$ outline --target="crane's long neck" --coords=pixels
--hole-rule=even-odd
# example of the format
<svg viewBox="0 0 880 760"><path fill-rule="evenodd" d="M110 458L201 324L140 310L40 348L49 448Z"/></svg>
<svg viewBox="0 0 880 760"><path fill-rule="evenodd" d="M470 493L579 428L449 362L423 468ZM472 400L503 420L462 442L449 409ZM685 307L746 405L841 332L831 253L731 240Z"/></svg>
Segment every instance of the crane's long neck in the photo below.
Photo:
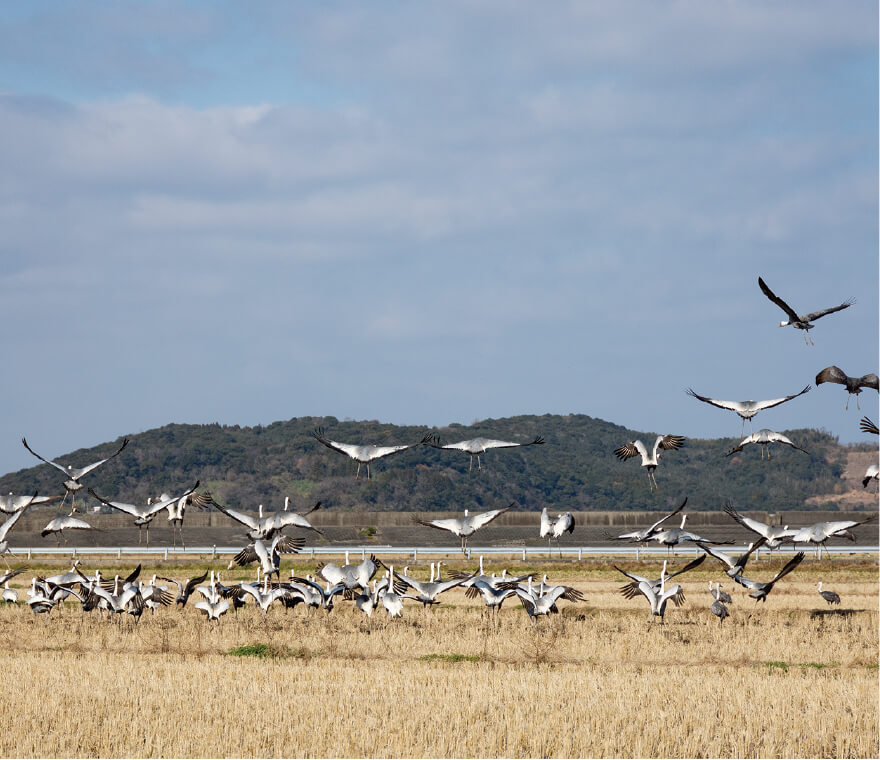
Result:
<svg viewBox="0 0 880 760"><path fill-rule="evenodd" d="M288 511L290 500L289 496L285 496L284 509L285 512Z"/></svg>
<svg viewBox="0 0 880 760"><path fill-rule="evenodd" d="M479 560L479 574L482 576L484 574L483 563L483 557L484 556L480 555Z"/></svg>
<svg viewBox="0 0 880 760"><path fill-rule="evenodd" d="M431 562L430 567L430 580L429 582L433 583L435 579L435 564Z"/></svg>
<svg viewBox="0 0 880 760"><path fill-rule="evenodd" d="M680 526L680 529L684 529L686 520L687 518L687 514L683 515Z"/></svg>

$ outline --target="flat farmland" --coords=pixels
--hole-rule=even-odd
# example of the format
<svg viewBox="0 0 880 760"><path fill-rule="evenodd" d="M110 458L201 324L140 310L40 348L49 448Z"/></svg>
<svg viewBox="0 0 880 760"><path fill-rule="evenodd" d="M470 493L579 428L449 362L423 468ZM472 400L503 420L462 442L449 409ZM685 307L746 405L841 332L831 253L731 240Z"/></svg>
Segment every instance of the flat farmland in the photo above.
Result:
<svg viewBox="0 0 880 760"><path fill-rule="evenodd" d="M83 616L77 601L36 618L25 605L0 607L5 689L2 712L6 727L0 742L2 756L358 757L362 756L599 757L878 757L878 569L876 560L816 560L809 556L758 607L710 561L680 578L687 598L682 608L668 607L664 626L652 619L645 599L626 600L619 594L622 578L607 561L486 564L486 572L549 574L551 582L570 584L585 593L585 603L559 602L561 614L531 624L517 601L507 600L496 622L457 588L431 610L407 601L403 619L388 622L382 609L367 620L353 604L339 599L331 613L273 607L264 615L250 605L211 624L191 605L145 613L139 624L126 615L110 620L93 613ZM182 579L208 569L224 570L224 583L253 574L229 571L221 561L158 562L146 558L142 578L156 572ZM708 580L718 580L735 597L723 627L709 612ZM10 584L23 590L32 575L57 573L70 565L57 561L33 564ZM749 578L770 579L788 557L774 557L749 565ZM100 567L105 575L130 572L132 564L86 559L85 570ZM618 562L641 575L658 576L661 562ZM315 564L298 558L282 564L282 575L314 571ZM830 609L815 588L818 581L841 595L842 605ZM474 568L476 563L450 562L443 573ZM428 577L423 563L408 570L413 576ZM678 557L671 571L688 561Z"/></svg>

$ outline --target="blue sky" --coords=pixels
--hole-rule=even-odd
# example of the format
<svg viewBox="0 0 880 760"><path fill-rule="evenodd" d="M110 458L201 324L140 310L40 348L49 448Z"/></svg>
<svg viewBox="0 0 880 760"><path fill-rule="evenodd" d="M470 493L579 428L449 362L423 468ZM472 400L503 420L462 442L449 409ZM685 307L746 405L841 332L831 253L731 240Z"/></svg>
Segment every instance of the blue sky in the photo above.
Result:
<svg viewBox="0 0 880 760"><path fill-rule="evenodd" d="M172 422L254 425L313 414L429 426L522 414L585 413L644 431L702 437L738 435L739 418L689 399L684 388L725 400L766 399L797 392L830 363L854 375L878 371L878 11L876 3L528 2L359 3L37 2L0 7L0 306L6 362L0 472L34 465L20 437L49 457ZM827 385L756 418L756 428L822 427L846 441L865 440L841 387ZM758 289L758 275L802 313L857 299L855 307L818 321L810 348ZM863 412L877 417L877 395L864 394Z"/></svg>

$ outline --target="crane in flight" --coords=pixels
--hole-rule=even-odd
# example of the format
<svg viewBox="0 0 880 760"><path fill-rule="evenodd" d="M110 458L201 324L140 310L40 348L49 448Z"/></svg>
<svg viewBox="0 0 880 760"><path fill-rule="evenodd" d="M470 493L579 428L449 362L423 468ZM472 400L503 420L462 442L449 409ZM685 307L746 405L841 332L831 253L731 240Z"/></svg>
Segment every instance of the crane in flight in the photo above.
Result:
<svg viewBox="0 0 880 760"><path fill-rule="evenodd" d="M779 327L790 326L803 331L805 343L814 344L808 333L814 326L812 322L822 317L849 307L855 303L854 299L848 300L838 306L802 315L797 314L788 304L771 290L760 276L757 283L765 296L778 306L787 314L788 320L780 322Z"/></svg>
<svg viewBox="0 0 880 760"><path fill-rule="evenodd" d="M761 459L764 460L765 449L768 462L770 457L770 444L777 443L787 445L797 450L801 451L809 456L809 452L796 445L787 437L781 433L770 430L765 428L744 438L740 443L729 451L725 456L730 456L735 453L742 451L746 445L755 444L761 446Z"/></svg>
<svg viewBox="0 0 880 760"><path fill-rule="evenodd" d="M521 443L490 439L481 437L449 444L441 444L438 437L434 436L426 443L433 448L459 450L471 455L468 471L472 471L473 458L477 457L478 471L481 471L481 461L480 456L488 450L499 448L510 448L544 444L544 438L540 436L529 442Z"/></svg>
<svg viewBox="0 0 880 760"><path fill-rule="evenodd" d="M386 457L429 442L431 434L426 434L421 441L411 444L387 446L352 444L342 443L331 440L325 437L323 428L318 428L310 434L319 442L334 451L344 454L358 463L356 475L357 480L362 465L366 465L367 473L367 479L371 479L370 464L375 460Z"/></svg>
<svg viewBox="0 0 880 760"><path fill-rule="evenodd" d="M741 438L744 434L744 423L747 418L750 423L750 433L753 433L752 419L759 411L777 406L806 393L810 390L811 386L807 385L804 389L797 393L785 397L761 401L727 401L715 399L699 395L692 388L687 389L686 393L705 403L721 408L735 411L743 419L743 426L741 432Z"/></svg>
<svg viewBox="0 0 880 760"><path fill-rule="evenodd" d="M856 395L857 407L860 410L858 397L863 388L870 388L880 392L880 378L873 373L858 377L849 376L834 364L820 371L816 376L815 381L817 386L823 383L830 382L837 383L845 386L848 393L845 409L848 410L849 397Z"/></svg>
<svg viewBox="0 0 880 760"><path fill-rule="evenodd" d="M681 448L685 440L684 436L670 435L663 435L656 438L650 456L645 446L641 440L635 440L621 446L613 451L616 457L623 461L639 455L641 456L641 466L647 469L650 491L657 489L654 473L661 459L660 450L675 450Z"/></svg>
<svg viewBox="0 0 880 760"><path fill-rule="evenodd" d="M511 503L507 507L471 515L466 508L463 518L451 518L431 520L425 520L414 518L414 522L424 526L448 531L461 538L461 552L466 554L468 538L481 528L512 508L515 503Z"/></svg>
<svg viewBox="0 0 880 760"><path fill-rule="evenodd" d="M83 467L75 468L71 465L64 465L37 454L29 445L23 436L22 442L26 449L37 458L63 472L67 479L63 484L66 492L61 506L70 494L74 512L76 511L75 504L76 493L84 487L80 481L83 477L111 459L119 455L127 446L129 439L125 438L117 450L109 456Z"/></svg>

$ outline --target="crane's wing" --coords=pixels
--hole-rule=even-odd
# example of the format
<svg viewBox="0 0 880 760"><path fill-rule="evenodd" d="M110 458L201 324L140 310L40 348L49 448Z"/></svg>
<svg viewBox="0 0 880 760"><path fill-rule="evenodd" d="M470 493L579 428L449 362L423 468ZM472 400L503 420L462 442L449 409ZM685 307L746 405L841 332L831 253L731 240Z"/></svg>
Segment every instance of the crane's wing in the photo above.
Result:
<svg viewBox="0 0 880 760"><path fill-rule="evenodd" d="M541 538L546 537L552 528L551 522L546 506L542 511L540 519L540 530L539 535Z"/></svg>
<svg viewBox="0 0 880 760"><path fill-rule="evenodd" d="M688 395L690 395L699 400L717 407L737 411L741 410L743 406L742 402L719 400L699 395L689 387L686 391Z"/></svg>
<svg viewBox="0 0 880 760"><path fill-rule="evenodd" d="M212 499L212 504L220 511L229 517L253 530L258 528L259 522L257 519L248 515L235 510L230 509L221 505Z"/></svg>
<svg viewBox="0 0 880 760"><path fill-rule="evenodd" d="M525 443L510 442L491 439L484 439L482 442L484 449L501 448L536 445L540 445L544 443L544 439L542 436L538 436L532 441Z"/></svg>
<svg viewBox="0 0 880 760"><path fill-rule="evenodd" d="M620 459L625 461L626 460L639 455L644 459L648 458L647 450L641 440L634 440L614 450L614 454Z"/></svg>
<svg viewBox="0 0 880 760"><path fill-rule="evenodd" d="M770 436L771 441L787 445L804 453L810 455L809 452L797 445L786 436L780 433L774 432L771 431Z"/></svg>
<svg viewBox="0 0 880 760"><path fill-rule="evenodd" d="M8 533L25 512L27 510L27 506L26 506L15 513L4 521L4 522L0 527L0 542L4 541Z"/></svg>
<svg viewBox="0 0 880 760"><path fill-rule="evenodd" d="M69 471L65 466L53 461L47 459L36 453L28 444L25 437L22 437L22 443L29 452L42 461L58 469L66 475L69 475Z"/></svg>
<svg viewBox="0 0 880 760"><path fill-rule="evenodd" d="M322 501L319 500L315 505L303 513L298 513L302 516L308 515L317 510L322 506Z"/></svg>
<svg viewBox="0 0 880 760"><path fill-rule="evenodd" d="M681 448L685 440L684 436L670 435L663 436L658 436L655 442L654 451L656 453L658 447L664 450L673 450Z"/></svg>
<svg viewBox="0 0 880 760"><path fill-rule="evenodd" d="M774 407L804 394L810 390L811 386L807 385L803 390L797 393L781 398L755 402L752 404L752 408L756 410L761 410Z"/></svg>
<svg viewBox="0 0 880 760"><path fill-rule="evenodd" d="M706 559L707 554L703 554L690 562L682 568L672 573L666 575L666 581L680 574L684 573L697 567Z"/></svg>
<svg viewBox="0 0 880 760"><path fill-rule="evenodd" d="M442 519L427 521L414 518L414 522L427 527L431 527L449 531L457 534L461 529L461 519L453 518Z"/></svg>
<svg viewBox="0 0 880 760"><path fill-rule="evenodd" d="M183 589L184 595L187 596L193 592L196 587L200 584L205 581L208 576L208 571L207 569L203 575L189 580Z"/></svg>
<svg viewBox="0 0 880 760"><path fill-rule="evenodd" d="M816 375L815 381L817 386L820 384L827 382L832 382L840 384L846 384L847 376L840 368L834 365L825 368Z"/></svg>
<svg viewBox="0 0 880 760"><path fill-rule="evenodd" d="M242 566L258 560L259 558L258 554L255 548L255 544L250 544L243 548L239 553L235 555L230 563L230 567L233 563Z"/></svg>
<svg viewBox="0 0 880 760"><path fill-rule="evenodd" d="M76 478L80 478L111 459L119 455L123 449L127 446L129 439L125 438L119 448L112 454L105 458L79 469L75 470Z"/></svg>
<svg viewBox="0 0 880 760"><path fill-rule="evenodd" d="M178 496L173 496L162 499L150 505L147 510L142 513L146 516L155 514L167 508L171 505L183 499L191 496L199 486L200 482L198 479L193 486ZM207 499L211 499L210 494Z"/></svg>
<svg viewBox="0 0 880 760"><path fill-rule="evenodd" d="M515 501L504 508L485 512L470 516L467 518L475 530L480 528L487 524L509 510L514 506Z"/></svg>
<svg viewBox="0 0 880 760"><path fill-rule="evenodd" d="M382 446L374 446L360 447L362 450L366 448L370 461L385 457L405 450L421 444L408 444L406 445Z"/></svg>
<svg viewBox="0 0 880 760"><path fill-rule="evenodd" d="M96 499L107 506L135 517L140 517L144 515L141 508L133 504L111 501L99 496L92 488L88 488L88 493Z"/></svg>
<svg viewBox="0 0 880 760"><path fill-rule="evenodd" d="M768 535L768 530L769 526L766 524L740 514L733 506L729 501L722 510L736 522L745 528L766 538Z"/></svg>
<svg viewBox="0 0 880 760"><path fill-rule="evenodd" d="M804 558L805 554L804 552L800 552L793 557L786 564L774 577L769 583L774 583L795 569Z"/></svg>
<svg viewBox="0 0 880 760"><path fill-rule="evenodd" d="M652 534L661 524L671 517L679 513L686 506L688 499L686 497L680 506L657 521L649 527L648 535Z"/></svg>
<svg viewBox="0 0 880 760"><path fill-rule="evenodd" d="M280 512L275 514L275 523L280 529L289 526L298 527L315 531L322 535L324 532L311 525L302 515L294 512ZM313 508L309 513L315 509Z"/></svg>
<svg viewBox="0 0 880 760"><path fill-rule="evenodd" d="M784 311L789 317L790 321L799 321L799 315L783 300L775 294L773 293L760 276L759 275L758 282L760 288L765 295L767 297Z"/></svg>
<svg viewBox="0 0 880 760"><path fill-rule="evenodd" d="M865 387L880 391L880 380L876 374L870 373L859 378L859 388Z"/></svg>
<svg viewBox="0 0 880 760"><path fill-rule="evenodd" d="M860 430L863 432L876 435L880 435L880 428L869 418L866 416L861 419L860 424Z"/></svg>
<svg viewBox="0 0 880 760"><path fill-rule="evenodd" d="M142 567L140 562L137 567L122 581L123 585L126 584L133 583L138 577L141 571Z"/></svg>
<svg viewBox="0 0 880 760"><path fill-rule="evenodd" d="M849 307L855 303L855 299L849 299L838 306L810 313L804 316L803 321L810 322L831 313L833 313Z"/></svg>
<svg viewBox="0 0 880 760"><path fill-rule="evenodd" d="M300 553L305 543L305 539L301 537L296 538L280 535L273 542L274 549L280 554Z"/></svg>
<svg viewBox="0 0 880 760"><path fill-rule="evenodd" d="M320 443L333 450L347 455L352 458L356 457L358 451L361 447L357 445L340 443L331 440L325 437L323 428L318 428L310 434Z"/></svg>
<svg viewBox="0 0 880 760"><path fill-rule="evenodd" d="M615 565L613 565L614 569L621 573L632 580L637 584L644 581L650 583L649 580L641 576L636 575L623 570Z"/></svg>

